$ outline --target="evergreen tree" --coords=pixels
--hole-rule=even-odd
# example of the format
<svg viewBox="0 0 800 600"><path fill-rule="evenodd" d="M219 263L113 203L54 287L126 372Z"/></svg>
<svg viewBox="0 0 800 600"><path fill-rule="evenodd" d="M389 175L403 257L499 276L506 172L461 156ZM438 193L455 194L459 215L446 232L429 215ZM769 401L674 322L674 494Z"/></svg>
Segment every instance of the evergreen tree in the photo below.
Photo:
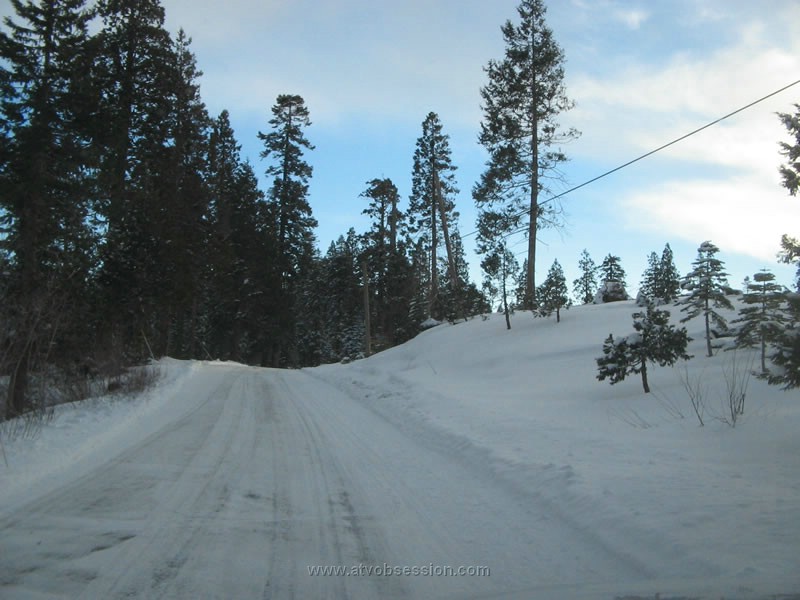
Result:
<svg viewBox="0 0 800 600"><path fill-rule="evenodd" d="M525 305L525 301L527 286L527 277L528 273L527 264L527 259L523 259L522 266L517 276L517 284L515 293L516 301L514 305L516 309L522 310Z"/></svg>
<svg viewBox="0 0 800 600"><path fill-rule="evenodd" d="M207 279L208 293L204 310L207 320L206 352L219 359L272 364L269 356L272 337L279 335L279 325L273 315L278 314L280 283L278 267L274 261L264 258L277 256L276 231L251 165L242 160L238 143L230 123L228 111L224 111L214 120L209 138L208 165L206 179L209 192L209 241Z"/></svg>
<svg viewBox="0 0 800 600"><path fill-rule="evenodd" d="M547 317L555 311L558 323L560 321L560 309L569 307L570 303L566 281L561 265L556 259L548 271L546 279L540 287L537 294L539 301L539 313L543 316Z"/></svg>
<svg viewBox="0 0 800 600"><path fill-rule="evenodd" d="M166 92L170 101L171 111L165 119L168 140L162 153L160 186L151 192L158 200L153 230L157 235L154 277L160 284L154 287L156 313L153 320L156 324L152 345L157 354L185 358L195 356L197 340L195 336L196 299L199 294L204 269L207 262L209 195L203 175L206 170L210 119L200 96L199 77L203 74L197 69L196 59L190 48L191 41L180 29L172 49L175 59L171 66L173 72Z"/></svg>
<svg viewBox="0 0 800 600"><path fill-rule="evenodd" d="M8 31L0 32L0 181L0 244L6 257L8 281L4 282L6 298L14 300L2 309L8 336L3 372L11 374L6 416L12 417L28 410L27 392L29 369L40 361L65 359L69 354L86 352L91 341L87 336L89 277L93 263L94 232L89 223L92 207L91 178L87 176L92 164L90 149L91 133L86 122L91 86L86 74L89 40L87 30L91 16L83 0L11 1L16 16L4 20Z"/></svg>
<svg viewBox="0 0 800 600"><path fill-rule="evenodd" d="M702 314L705 322L705 335L707 346L707 353L709 357L713 355L711 342L712 334L711 323L723 331L727 330L727 322L724 316L716 310L721 308L733 310L733 305L725 295L728 288L727 279L727 274L724 270L724 262L715 256L720 250L708 240L698 248L698 256L692 264L694 269L684 277L682 288L690 293L677 303L684 307L680 310L688 314L680 322L686 322Z"/></svg>
<svg viewBox="0 0 800 600"><path fill-rule="evenodd" d="M678 296L680 288L680 276L674 264L674 258L670 247L667 243L660 258L654 251L648 256L648 266L642 278L642 284L640 290L640 297L654 301L658 304L672 303Z"/></svg>
<svg viewBox="0 0 800 600"><path fill-rule="evenodd" d="M626 287L625 278L626 274L624 270L621 266L621 259L617 256L610 254L608 254L604 259L599 268L599 272L603 282L618 282L624 287Z"/></svg>
<svg viewBox="0 0 800 600"><path fill-rule="evenodd" d="M651 252L648 258L648 265L642 277L642 281L639 294L649 302L659 303L660 298L658 294L660 290L660 262L658 256L655 252Z"/></svg>
<svg viewBox="0 0 800 600"><path fill-rule="evenodd" d="M624 380L630 374L641 374L643 388L645 393L650 393L647 365L653 363L662 366L673 365L680 359L687 360L691 357L685 352L690 339L685 328L678 329L669 323L669 312L665 310L658 310L652 302L647 305L646 312L637 312L633 314L634 333L625 337L615 337L610 333L603 346L603 356L596 359L599 372L597 379L601 381L608 379L612 385Z"/></svg>
<svg viewBox="0 0 800 600"><path fill-rule="evenodd" d="M377 348L396 344L409 339L409 331L413 329L408 320L412 289L411 276L411 266L405 254L405 239L407 232L405 215L398 209L399 193L390 178L370 180L361 196L369 200L369 206L362 212L371 218L373 224L365 236L364 257L367 261L370 277L370 288L373 298L370 304L373 316L372 333L377 342Z"/></svg>
<svg viewBox="0 0 800 600"><path fill-rule="evenodd" d="M800 240L784 233L781 240L780 261L789 264L795 264L797 268L795 282L796 293L787 294L786 317L789 324L775 342L775 350L770 359L777 369L769 378L770 384L783 385L785 389L800 387ZM787 163L781 166L782 185L789 191L790 195L795 196L800 188L800 104L795 104L795 114L779 113L780 120L794 139L791 143L781 142L782 155L787 158Z"/></svg>
<svg viewBox="0 0 800 600"><path fill-rule="evenodd" d="M100 159L98 195L102 203L101 211L104 227L104 242L100 249L101 268L99 274L103 297L98 313L104 330L104 347L117 346L115 351L135 360L150 355L143 338L159 337L167 327L158 317L161 290L169 276L160 267L164 199L158 191L170 186L174 134L173 123L167 116L175 113L176 57L172 40L164 27L164 10L158 0L102 0L97 4L102 27L96 38L98 57L94 68L100 96L99 100L96 136Z"/></svg>
<svg viewBox="0 0 800 600"><path fill-rule="evenodd" d="M566 95L564 85L564 54L545 21L546 8L542 0L522 0L517 9L519 24L507 21L501 29L506 46L504 58L500 61L490 60L485 70L489 81L481 90L484 115L479 140L489 153L487 168L472 192L477 206L505 214L505 229L498 234L505 235L518 230L524 225L528 236L528 269L525 308L535 308L536 235L539 228L555 224L556 212L553 205L540 202L540 193L546 189L547 180L559 177L558 166L568 159L558 146L578 136L576 129L562 130L557 123L558 115L574 106Z"/></svg>
<svg viewBox="0 0 800 600"><path fill-rule="evenodd" d="M786 328L786 319L782 309L785 298L782 287L775 282L775 276L767 269L755 274L747 292L742 297L742 302L746 305L739 310L739 316L731 323L741 323L736 335L735 342L737 347L760 347L761 375L767 375L766 356L767 344L778 337Z"/></svg>
<svg viewBox="0 0 800 600"><path fill-rule="evenodd" d="M266 171L266 176L273 179L267 195L267 202L277 234L277 252L273 259L279 268L281 281L281 297L278 303L278 311L275 315L279 328L271 354L276 365L299 363L295 332L296 314L294 305L296 300L296 284L310 266L314 253L314 237L313 230L317 224L308 201L308 182L314 169L304 160L304 150L313 150L313 146L304 136L304 129L311 124L308 111L302 98L298 95L279 95L272 109L271 132L266 134L259 131L258 138L265 144L260 158L271 160L271 164Z"/></svg>
<svg viewBox="0 0 800 600"><path fill-rule="evenodd" d="M509 289L514 283L519 267L515 257L508 247L506 239L498 233L504 229L505 215L485 209L479 216L478 227L478 253L485 255L480 263L485 275L483 286L485 294L492 299L500 298L502 311L505 317L507 329L511 328L510 316L513 307L509 301Z"/></svg>
<svg viewBox="0 0 800 600"><path fill-rule="evenodd" d="M278 235L279 259L283 268L283 277L288 282L299 273L313 252L313 229L317 224L308 201L308 183L314 170L304 159L304 150L313 150L314 146L306 139L303 129L311 125L308 111L302 97L295 95L279 95L272 109L273 118L269 121L272 131L266 134L259 132L257 137L265 144L260 158L270 160L272 164L266 170L266 176L273 179L268 195L268 202L275 215Z"/></svg>
<svg viewBox="0 0 800 600"><path fill-rule="evenodd" d="M441 283L439 302L443 317L453 324L460 319L468 319L473 316L487 312L487 301L475 284L470 281L469 268L461 236L456 227L450 234L454 268L451 268L445 261L440 259ZM451 280L455 274L455 280Z"/></svg>
<svg viewBox="0 0 800 600"><path fill-rule="evenodd" d="M768 383L775 385L781 385L786 390L800 387L800 293L788 293L786 297L787 304L784 315L785 319L785 327L773 340L773 350L769 357L773 367L768 377Z"/></svg>
<svg viewBox="0 0 800 600"><path fill-rule="evenodd" d="M416 335L420 330L421 325L430 318L428 311L429 304L428 295L429 289L430 265L429 254L424 240L419 239L410 247L409 254L412 271L411 281L412 285L408 319L412 326L411 336Z"/></svg>
<svg viewBox="0 0 800 600"><path fill-rule="evenodd" d="M670 246L667 242L661 256L658 271L658 282L655 290L656 296L666 303L672 303L677 299L680 291L680 275L674 263L674 257Z"/></svg>
<svg viewBox="0 0 800 600"><path fill-rule="evenodd" d="M579 277L574 280L573 285L574 294L582 304L592 304L598 286L596 277L597 267L585 248L581 254L578 265L580 273Z"/></svg>
<svg viewBox="0 0 800 600"><path fill-rule="evenodd" d="M800 188L800 104L794 104L796 110L794 114L784 113L778 113L778 116L782 123L789 133L794 138L792 143L783 142L779 142L781 149L781 154L786 157L787 163L779 168L782 179L782 185L789 191L790 195L795 196Z"/></svg>
<svg viewBox="0 0 800 600"><path fill-rule="evenodd" d="M322 328L328 354L323 356L325 362L338 361L345 357L354 358L364 351L364 311L362 287L362 275L359 263L362 252L356 232L351 227L346 236L340 236L336 242L332 243L322 263L322 287L328 292L322 296Z"/></svg>
<svg viewBox="0 0 800 600"><path fill-rule="evenodd" d="M439 271L438 250L441 244L445 245L447 256L447 263L452 285L458 287L453 254L449 232L456 228L457 214L452 198L458 192L454 174L456 167L452 165L449 137L442 132L443 127L437 114L431 111L422 124L422 135L417 141L414 156L412 179L412 191L409 201L408 215L410 220L410 233L415 234L423 231L422 237L429 249L430 270L428 298L429 304L428 315L438 319L442 317L443 313L439 300Z"/></svg>

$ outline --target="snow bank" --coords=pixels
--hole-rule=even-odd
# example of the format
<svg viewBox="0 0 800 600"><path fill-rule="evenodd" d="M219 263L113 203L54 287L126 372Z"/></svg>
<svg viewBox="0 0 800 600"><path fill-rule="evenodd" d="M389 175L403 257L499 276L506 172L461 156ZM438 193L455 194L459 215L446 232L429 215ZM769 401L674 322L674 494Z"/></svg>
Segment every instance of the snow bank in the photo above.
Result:
<svg viewBox="0 0 800 600"><path fill-rule="evenodd" d="M681 578L732 582L758 590L795 591L800 587L800 406L797 392L784 392L753 378L749 382L745 413L734 429L726 424L726 373L744 373L755 357L750 352L724 353L705 358L701 319L689 322L691 361L669 368L654 367L650 373L651 394L645 395L637 376L613 386L596 380L596 359L609 332L622 337L632 332L632 313L638 310L633 301L574 307L559 324L518 311L509 332L496 316L428 330L406 344L351 365L319 367L312 372L344 389L390 421L446 451L462 453L472 461L482 461L504 481L570 515L576 526L591 531L614 551L633 553L651 565L672 561ZM705 427L700 427L681 379L698 384L706 398ZM675 325L683 315L677 308L669 307Z"/></svg>
<svg viewBox="0 0 800 600"><path fill-rule="evenodd" d="M75 479L95 466L108 460L154 431L172 415L188 409L185 404L171 404L170 400L199 363L163 358L152 366L161 374L154 387L139 396L124 396L110 395L55 407L53 418L35 435L10 439L4 434L8 428L0 425L0 434L5 455L5 462L0 456L0 507L9 511L26 499L39 495L64 483Z"/></svg>

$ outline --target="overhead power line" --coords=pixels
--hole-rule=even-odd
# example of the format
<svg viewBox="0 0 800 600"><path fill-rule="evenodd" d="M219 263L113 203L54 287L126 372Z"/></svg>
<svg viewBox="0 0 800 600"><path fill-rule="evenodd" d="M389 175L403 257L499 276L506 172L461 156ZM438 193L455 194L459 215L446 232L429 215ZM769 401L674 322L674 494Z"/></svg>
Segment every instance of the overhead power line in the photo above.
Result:
<svg viewBox="0 0 800 600"><path fill-rule="evenodd" d="M539 204L541 206L565 196L627 167L665 149L686 139L725 120L758 104L800 83L800 79L795 81L741 107L700 127L627 162L590 179L561 193L547 199ZM475 234L479 231L475 230L461 236L465 238ZM528 210L519 212L515 217L523 216Z"/></svg>

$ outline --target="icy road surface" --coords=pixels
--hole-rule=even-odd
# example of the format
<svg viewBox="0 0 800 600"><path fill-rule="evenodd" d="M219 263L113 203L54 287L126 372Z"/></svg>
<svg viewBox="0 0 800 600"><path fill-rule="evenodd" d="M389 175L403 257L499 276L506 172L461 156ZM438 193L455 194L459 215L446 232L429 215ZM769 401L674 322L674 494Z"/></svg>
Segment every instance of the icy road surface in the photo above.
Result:
<svg viewBox="0 0 800 600"><path fill-rule="evenodd" d="M666 576L674 590L682 572L703 578L703 559L660 552L632 538L611 545L600 535L549 500L502 477L473 454L430 433L387 420L367 404L310 372L257 369L227 364L206 364L194 370L181 384L166 421L80 475L0 513L0 599L95 598L299 598L614 598L634 589L662 590ZM313 575L314 567L349 569L349 574ZM436 575L463 567L473 575Z"/></svg>

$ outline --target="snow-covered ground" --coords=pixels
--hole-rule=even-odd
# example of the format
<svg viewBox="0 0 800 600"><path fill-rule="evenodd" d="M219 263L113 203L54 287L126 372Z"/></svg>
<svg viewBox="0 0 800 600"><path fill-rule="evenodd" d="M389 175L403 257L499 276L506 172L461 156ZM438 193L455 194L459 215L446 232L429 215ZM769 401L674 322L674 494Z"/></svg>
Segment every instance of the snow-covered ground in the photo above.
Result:
<svg viewBox="0 0 800 600"><path fill-rule="evenodd" d="M162 361L163 382L140 399L95 401L62 408L36 439L4 440L8 468L0 461L0 598L122 597L207 598L601 598L636 597L764 598L800 592L800 396L750 379L744 413L734 429L725 423L727 372L745 369L752 357L738 351L705 358L700 320L690 322L692 362L650 371L651 394L644 395L638 376L614 386L596 380L596 363L605 336L631 332L632 301L566 310L560 323L518 312L508 332L501 317L435 327L402 346L354 363L293 371L257 369L226 363ZM705 389L705 427L699 427L680 376ZM488 566L490 576L426 576L426 569ZM319 576L308 571L315 566L348 567L351 575ZM395 575L368 575L389 565ZM419 575L397 573L398 566Z"/></svg>

